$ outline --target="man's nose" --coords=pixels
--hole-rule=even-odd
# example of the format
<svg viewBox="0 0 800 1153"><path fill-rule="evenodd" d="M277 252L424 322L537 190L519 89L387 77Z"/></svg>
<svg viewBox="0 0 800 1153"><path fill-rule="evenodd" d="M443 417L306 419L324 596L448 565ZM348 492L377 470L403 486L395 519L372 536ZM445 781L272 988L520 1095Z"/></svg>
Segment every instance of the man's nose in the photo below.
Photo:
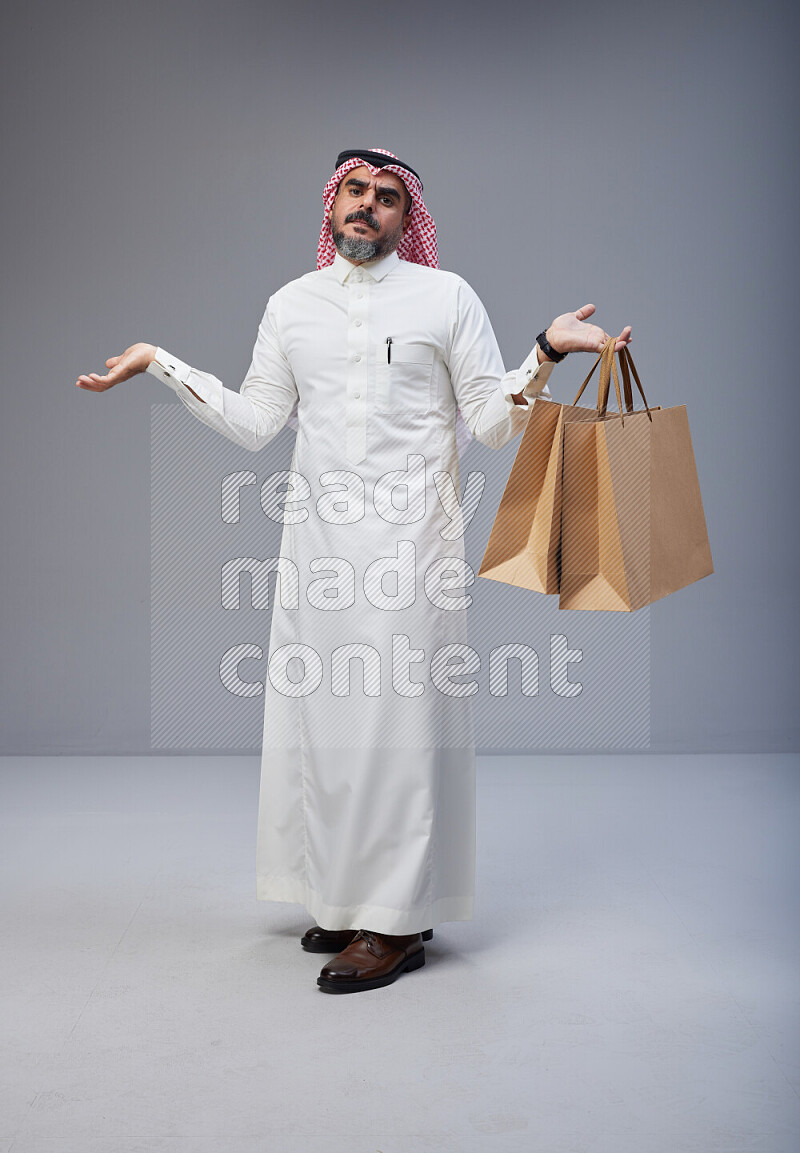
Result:
<svg viewBox="0 0 800 1153"><path fill-rule="evenodd" d="M363 191L362 200L365 208L370 208L374 207L376 200L374 188L368 188Z"/></svg>

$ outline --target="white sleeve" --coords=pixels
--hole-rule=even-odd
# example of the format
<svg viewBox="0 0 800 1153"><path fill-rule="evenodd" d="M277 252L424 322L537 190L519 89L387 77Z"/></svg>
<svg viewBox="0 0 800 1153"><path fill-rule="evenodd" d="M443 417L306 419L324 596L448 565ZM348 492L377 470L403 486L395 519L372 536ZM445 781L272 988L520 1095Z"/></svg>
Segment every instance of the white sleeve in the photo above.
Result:
<svg viewBox="0 0 800 1153"><path fill-rule="evenodd" d="M457 403L466 424L476 438L490 447L499 449L524 430L532 406L529 402L539 396L550 399L547 382L554 365L550 360L539 365L536 345L520 368L505 372L500 351L485 308L471 287L462 280L457 291L456 316L452 319L448 366ZM514 402L512 394L523 392L527 404L519 405Z"/></svg>
<svg viewBox="0 0 800 1153"><path fill-rule="evenodd" d="M213 375L194 368L159 347L147 371L174 390L186 407L204 423L251 451L256 451L271 441L284 426L298 398L294 377L278 337L274 296L268 303L260 324L249 370L238 392L225 388L221 381Z"/></svg>

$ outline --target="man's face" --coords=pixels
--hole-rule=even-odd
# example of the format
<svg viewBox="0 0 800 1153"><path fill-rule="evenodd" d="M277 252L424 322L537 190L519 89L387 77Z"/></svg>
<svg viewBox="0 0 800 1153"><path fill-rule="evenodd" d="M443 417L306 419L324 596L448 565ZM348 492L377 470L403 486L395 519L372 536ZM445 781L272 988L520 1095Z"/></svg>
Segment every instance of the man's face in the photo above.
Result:
<svg viewBox="0 0 800 1153"><path fill-rule="evenodd" d="M396 174L381 170L374 176L367 167L361 166L349 171L340 183L330 214L333 239L339 253L355 264L385 256L396 249L410 223L411 198L403 182Z"/></svg>

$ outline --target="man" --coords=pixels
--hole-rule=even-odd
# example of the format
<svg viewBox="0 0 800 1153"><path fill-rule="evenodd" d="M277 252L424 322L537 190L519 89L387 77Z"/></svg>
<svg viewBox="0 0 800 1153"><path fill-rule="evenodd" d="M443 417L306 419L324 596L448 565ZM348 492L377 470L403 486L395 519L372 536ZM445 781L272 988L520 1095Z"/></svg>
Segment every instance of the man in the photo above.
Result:
<svg viewBox="0 0 800 1153"><path fill-rule="evenodd" d="M423 201L421 181L412 168L384 149L342 152L326 188L316 270L284 286L269 299L258 333L250 368L238 394L156 346L138 343L105 362L109 373L80 376L78 386L97 392L147 370L172 388L196 418L255 452L290 422L298 429L292 460L272 509L284 522L267 668L257 855L257 898L302 903L317 922L301 940L308 951L336 953L316 979L321 990L337 993L379 988L425 963L423 941L441 921L472 918L474 887L474 745L469 685L454 678L475 672L466 643L466 588L475 577L464 561L458 442L466 434L498 449L524 430L533 397L545 394L553 363L572 351L600 352L609 337L601 328L585 323L594 305L560 316L547 328L520 369L506 373L486 311L463 279L438 269L436 229ZM617 339L618 350L630 342L630 326Z"/></svg>

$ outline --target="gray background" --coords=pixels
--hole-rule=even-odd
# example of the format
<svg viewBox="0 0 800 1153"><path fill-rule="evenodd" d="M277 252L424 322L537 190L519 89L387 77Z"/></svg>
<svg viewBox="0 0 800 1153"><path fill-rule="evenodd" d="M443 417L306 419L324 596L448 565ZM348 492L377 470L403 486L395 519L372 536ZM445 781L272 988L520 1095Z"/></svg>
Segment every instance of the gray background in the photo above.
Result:
<svg viewBox="0 0 800 1153"><path fill-rule="evenodd" d="M2 21L3 212L2 631L2 753L146 752L150 747L150 406L172 399L149 375L98 397L76 389L73 381L139 339L156 343L239 388L267 297L279 285L313 267L323 187L339 149L360 144L388 147L418 167L439 232L442 266L462 274L485 300L508 365L518 363L551 317L592 299L607 330L634 325L633 351L653 404L687 403L717 573L651 608L651 749L665 751L790 751L798 748L795 626L798 589L793 352L796 159L796 21L786 4L439 5L389 7L247 3L5 3ZM555 398L570 401L588 358L576 357L553 373ZM480 456L480 466L507 473L514 452Z"/></svg>

